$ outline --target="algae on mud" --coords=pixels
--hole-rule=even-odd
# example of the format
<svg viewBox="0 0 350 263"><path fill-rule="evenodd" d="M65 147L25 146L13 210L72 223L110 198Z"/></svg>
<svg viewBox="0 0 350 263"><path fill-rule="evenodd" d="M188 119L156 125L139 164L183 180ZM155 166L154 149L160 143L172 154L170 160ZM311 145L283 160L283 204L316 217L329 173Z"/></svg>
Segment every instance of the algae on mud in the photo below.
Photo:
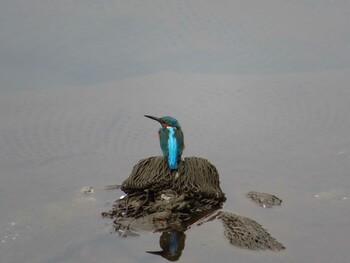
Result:
<svg viewBox="0 0 350 263"><path fill-rule="evenodd" d="M181 255L186 237L184 233L193 224L201 225L211 220L222 220L224 235L232 245L253 250L281 250L285 247L274 238L257 222L249 218L218 210L222 208L226 198L220 187L219 175L216 168L206 159L195 157L187 157L180 161L178 170L170 170L166 159L162 155L141 160L134 166L130 175L122 184L121 189L127 194L116 200L111 211L103 212L102 216L114 219L115 230L122 236L137 235L133 230L144 229L162 233L160 240L162 251L148 253L160 255L170 260L177 260Z"/></svg>
<svg viewBox="0 0 350 263"><path fill-rule="evenodd" d="M265 208L270 208L274 206L280 206L282 202L283 201L279 198L277 196L265 193L253 191L251 191L246 194L248 198L249 198L257 204Z"/></svg>

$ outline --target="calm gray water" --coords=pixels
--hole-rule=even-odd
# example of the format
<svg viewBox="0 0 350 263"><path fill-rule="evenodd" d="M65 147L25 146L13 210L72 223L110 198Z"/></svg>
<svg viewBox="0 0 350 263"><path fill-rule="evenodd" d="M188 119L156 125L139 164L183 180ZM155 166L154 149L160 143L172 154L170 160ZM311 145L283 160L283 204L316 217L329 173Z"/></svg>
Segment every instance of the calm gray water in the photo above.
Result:
<svg viewBox="0 0 350 263"><path fill-rule="evenodd" d="M157 136L158 124L143 118L144 113L159 116L170 115L176 117L183 127L186 145L184 156L199 156L209 159L219 170L223 191L228 195L224 210L256 220L288 248L282 252L252 251L232 247L224 237L221 222L213 221L186 231L186 246L179 262L347 262L349 257L350 219L350 66L349 3L345 1L295 1L291 3L277 3L273 1L185 1L135 1L131 2L107 1L102 4L92 1L22 1L0 1L0 163L0 262L58 263L79 262L165 262L162 258L144 252L159 250L159 234L141 231L139 237L122 238L112 233L111 221L100 216L122 192L103 191L104 186L123 182L139 159L161 154ZM282 207L264 209L254 204L243 195L252 190L275 194L283 200ZM87 196L80 194L80 188L87 185L94 186L95 194Z"/></svg>

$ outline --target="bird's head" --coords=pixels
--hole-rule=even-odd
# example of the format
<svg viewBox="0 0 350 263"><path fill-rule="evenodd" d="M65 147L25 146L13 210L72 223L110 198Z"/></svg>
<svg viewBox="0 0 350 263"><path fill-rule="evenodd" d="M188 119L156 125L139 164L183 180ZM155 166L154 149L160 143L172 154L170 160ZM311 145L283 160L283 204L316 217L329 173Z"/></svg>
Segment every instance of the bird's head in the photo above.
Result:
<svg viewBox="0 0 350 263"><path fill-rule="evenodd" d="M166 128L171 127L177 129L181 129L181 127L179 123L175 118L168 116L160 117L160 118L148 115L145 115L145 117L158 121L162 126L162 127Z"/></svg>

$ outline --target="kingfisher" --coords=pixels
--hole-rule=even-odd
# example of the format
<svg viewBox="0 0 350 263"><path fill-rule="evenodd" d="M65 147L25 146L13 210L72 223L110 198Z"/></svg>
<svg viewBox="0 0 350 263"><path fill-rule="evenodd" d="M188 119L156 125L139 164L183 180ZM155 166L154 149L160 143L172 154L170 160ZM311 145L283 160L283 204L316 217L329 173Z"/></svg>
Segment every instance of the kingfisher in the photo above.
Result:
<svg viewBox="0 0 350 263"><path fill-rule="evenodd" d="M174 170L178 169L178 162L180 161L184 148L184 137L179 122L175 118L168 116L160 117L160 118L148 115L145 115L145 117L158 121L161 125L161 127L158 132L160 144L164 157L167 158L168 163L170 170Z"/></svg>

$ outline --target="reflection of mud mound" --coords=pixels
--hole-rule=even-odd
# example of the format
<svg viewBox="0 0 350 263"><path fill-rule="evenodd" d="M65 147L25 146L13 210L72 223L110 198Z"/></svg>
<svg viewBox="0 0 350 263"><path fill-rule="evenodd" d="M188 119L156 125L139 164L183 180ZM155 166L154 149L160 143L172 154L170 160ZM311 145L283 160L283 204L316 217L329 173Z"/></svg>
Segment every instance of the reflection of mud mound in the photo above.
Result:
<svg viewBox="0 0 350 263"><path fill-rule="evenodd" d="M219 208L226 199L220 187L219 176L215 167L205 159L194 157L190 157L180 161L178 170L170 170L165 157L150 157L150 158L142 160L134 167L130 176L123 182L121 189L128 194L125 198L117 200L113 209L105 214L117 218L130 217L136 218L154 213L165 212L178 212L181 218L185 218L194 213L214 208Z"/></svg>
<svg viewBox="0 0 350 263"><path fill-rule="evenodd" d="M265 208L269 208L273 206L277 206L281 205L282 201L282 200L274 195L258 192L252 191L247 193L247 197L251 199L256 203L259 205L264 207Z"/></svg>
<svg viewBox="0 0 350 263"><path fill-rule="evenodd" d="M220 218L222 220L224 228L224 235L227 237L231 244L239 247L251 249L256 250L260 249L281 250L286 248L274 238L259 224L255 221L246 217L240 216L225 212L219 212L217 218Z"/></svg>

